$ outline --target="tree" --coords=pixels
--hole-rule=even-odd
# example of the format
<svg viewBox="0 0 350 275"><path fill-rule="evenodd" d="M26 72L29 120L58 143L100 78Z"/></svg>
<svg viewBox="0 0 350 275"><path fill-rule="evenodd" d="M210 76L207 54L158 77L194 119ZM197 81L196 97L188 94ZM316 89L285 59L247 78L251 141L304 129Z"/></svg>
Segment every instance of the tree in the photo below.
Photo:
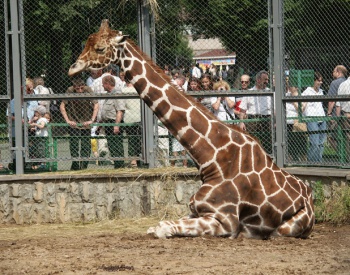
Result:
<svg viewBox="0 0 350 275"><path fill-rule="evenodd" d="M251 1L247 0L195 0L186 2L186 7L187 17L186 24L189 26L194 39L202 37L205 38L219 38L222 43L228 52L236 52L238 65L246 71L252 71L264 69L268 69L267 61L269 54L268 16L268 6L266 0Z"/></svg>
<svg viewBox="0 0 350 275"><path fill-rule="evenodd" d="M322 1L310 0L306 1L294 0L287 0L285 3L285 29L286 51L290 57L290 64L291 68L300 69L311 69L320 71L324 79L323 89L328 90L328 86L332 79L331 72L336 65L342 64L346 66L350 56L350 50L348 38L350 34L350 24L349 20L345 20L350 13L350 0L330 0Z"/></svg>
<svg viewBox="0 0 350 275"><path fill-rule="evenodd" d="M159 18L156 22L156 60L159 66L164 67L164 65L169 65L172 67L182 66L189 67L192 61L193 53L189 47L186 35L186 21L182 14L185 1L183 0L176 1L170 0L160 0L158 2L161 8L161 12Z"/></svg>
<svg viewBox="0 0 350 275"><path fill-rule="evenodd" d="M108 18L112 26L116 23L133 38L137 38L137 10L134 2L131 2L127 11L120 8L116 9L116 2L112 0L87 1L83 0L59 0L55 1L45 0L25 0L23 9L24 13L25 35L25 45L26 67L27 75L34 77L45 73L48 84L53 88L56 93L64 92L70 83L67 73L69 67L76 59L83 48L84 42L91 33L98 31L102 19Z"/></svg>

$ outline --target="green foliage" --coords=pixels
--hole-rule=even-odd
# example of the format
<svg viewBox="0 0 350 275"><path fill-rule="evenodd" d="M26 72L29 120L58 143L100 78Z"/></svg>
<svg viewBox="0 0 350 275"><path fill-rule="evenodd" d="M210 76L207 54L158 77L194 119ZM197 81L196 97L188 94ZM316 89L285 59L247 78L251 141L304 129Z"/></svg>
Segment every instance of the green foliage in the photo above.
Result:
<svg viewBox="0 0 350 275"><path fill-rule="evenodd" d="M327 84L333 81L331 71L336 65L346 63L348 59L348 41L350 26L350 20L341 20L341 18L346 18L350 11L349 1L339 0L326 0L322 1L312 0L305 1L295 0L284 0L285 14L284 13L285 25L284 31L285 35L285 48L290 58L289 63L291 68L300 69L313 69L319 71L323 76L323 80L324 84L322 89L328 90ZM336 29L331 26L338 26Z"/></svg>
<svg viewBox="0 0 350 275"><path fill-rule="evenodd" d="M186 37L187 23L184 6L186 1L159 0L158 3L161 8L161 11L159 19L156 24L155 38L156 40L156 63L162 67L165 65L179 65L190 66L193 55L192 50L189 48L188 41Z"/></svg>
<svg viewBox="0 0 350 275"><path fill-rule="evenodd" d="M315 213L316 221L325 221L327 220L326 213L325 201L326 199L324 193L323 186L322 182L318 181L314 184L313 188L314 194L314 201Z"/></svg>
<svg viewBox="0 0 350 275"><path fill-rule="evenodd" d="M59 93L65 92L67 88L71 84L67 74L69 66L74 62L81 51L88 36L92 33L98 31L102 19L108 18L112 27L116 26L135 39L137 38L137 16L136 1L131 1L128 6L128 11L118 8L118 4L113 0L60 0L56 1L44 0L25 0L23 3L23 9L25 30L26 62L26 76L35 77L45 73L46 77L46 84L53 88L54 92Z"/></svg>
<svg viewBox="0 0 350 275"><path fill-rule="evenodd" d="M218 37L228 52L236 52L237 56L238 65L246 70L263 69L268 69L268 65L266 61L269 55L268 26L268 2L261 0L257 1L241 0L215 0L207 1L193 0L186 3L186 9L188 16L186 19L186 25L189 27L194 39L202 37L209 38Z"/></svg>
<svg viewBox="0 0 350 275"><path fill-rule="evenodd" d="M316 220L318 222L329 222L335 224L335 225L348 224L350 223L350 186L336 187L332 187L332 194L330 198L326 198L324 194L323 184L319 181L314 184L313 188L315 197L314 203Z"/></svg>
<svg viewBox="0 0 350 275"><path fill-rule="evenodd" d="M350 222L350 186L346 186L346 187L337 188L333 194L332 199L329 203L330 219L330 221L336 224L349 224Z"/></svg>
<svg viewBox="0 0 350 275"><path fill-rule="evenodd" d="M161 67L166 64L175 65L186 65L192 62L193 53L188 46L187 35L192 35L193 39L202 38L218 38L228 52L235 52L237 56L237 65L246 72L251 72L263 69L268 69L269 45L268 10L268 1L264 0L176 0L158 0L160 10L159 19L156 24L155 34L156 60ZM68 67L76 58L80 52L88 35L98 30L101 20L105 18L109 19L112 27L130 35L132 39L137 40L137 1L122 1L108 0L23 0L24 6L23 10L25 26L26 68L28 76L38 76L45 70L48 84L54 88L55 92L64 92L69 82L66 74ZM286 49L290 57L289 66L304 69L301 64L307 64L305 69L316 68L327 68L327 73L321 72L325 77L329 75L329 68L334 67L334 63L344 64L347 43L345 30L350 30L350 20L343 20L340 28L333 28L324 26L339 26L339 18L350 13L349 1L339 0L315 1L285 0L284 31L286 35ZM330 54L329 48L334 45L335 40L339 46L339 55ZM332 45L321 49L320 44L325 45ZM306 54L299 54L302 48Z"/></svg>

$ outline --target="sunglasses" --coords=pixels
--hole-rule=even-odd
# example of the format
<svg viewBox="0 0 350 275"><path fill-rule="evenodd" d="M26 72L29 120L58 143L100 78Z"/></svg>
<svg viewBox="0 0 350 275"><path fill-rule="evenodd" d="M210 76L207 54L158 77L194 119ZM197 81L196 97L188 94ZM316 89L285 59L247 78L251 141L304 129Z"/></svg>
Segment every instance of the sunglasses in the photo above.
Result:
<svg viewBox="0 0 350 275"><path fill-rule="evenodd" d="M248 84L250 82L248 81L241 81L242 84Z"/></svg>

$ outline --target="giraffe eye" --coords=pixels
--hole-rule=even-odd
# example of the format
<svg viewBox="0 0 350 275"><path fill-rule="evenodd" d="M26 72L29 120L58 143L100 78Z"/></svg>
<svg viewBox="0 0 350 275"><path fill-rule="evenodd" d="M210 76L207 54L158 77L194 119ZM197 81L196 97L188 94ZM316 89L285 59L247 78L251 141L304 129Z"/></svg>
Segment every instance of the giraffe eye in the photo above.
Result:
<svg viewBox="0 0 350 275"><path fill-rule="evenodd" d="M99 53L103 53L105 49L105 47L100 47L102 48L95 48L95 52L99 54Z"/></svg>

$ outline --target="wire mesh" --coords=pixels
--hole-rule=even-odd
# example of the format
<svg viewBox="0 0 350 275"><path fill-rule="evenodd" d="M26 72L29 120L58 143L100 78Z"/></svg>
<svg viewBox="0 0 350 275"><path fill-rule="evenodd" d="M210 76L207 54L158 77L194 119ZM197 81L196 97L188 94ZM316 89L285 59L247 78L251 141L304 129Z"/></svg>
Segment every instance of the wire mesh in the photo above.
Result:
<svg viewBox="0 0 350 275"><path fill-rule="evenodd" d="M286 124L287 155L286 159L287 163L300 165L349 166L348 159L349 152L347 147L349 142L346 112L350 110L336 98L341 93L338 89L341 83L345 81L348 75L347 70L349 58L349 47L348 40L350 24L346 20L339 24L339 18L344 18L349 14L350 8L345 1L325 1L321 3L314 1L284 1L285 60L284 65L286 76L287 96L300 96L309 98L309 101L287 102L285 106L287 114ZM342 94L350 94L348 87ZM325 101L326 96L334 98Z"/></svg>
<svg viewBox="0 0 350 275"><path fill-rule="evenodd" d="M161 16L155 25L156 41L156 61L171 78L175 82L186 91L195 92L199 90L204 90L211 96L200 98L199 101L205 106L219 119L225 121L231 121L239 119L241 97L217 97L213 91L220 89L238 91L246 91L250 89L258 89L267 90L271 88L271 82L267 79L264 85L255 87L256 75L261 71L266 71L267 78L270 70L268 14L268 1L219 1L186 1L180 2L163 0L159 1L160 7L166 7L166 16ZM246 131L258 137L267 152L273 154L273 138L271 126L271 97L249 97L254 106L248 103L248 108L245 118ZM174 137L170 136L166 139L167 131L158 126L160 137L159 142L158 155L169 154L172 159L169 164L173 165L186 166L185 153ZM256 111L254 101L259 102L262 98L269 103L268 110ZM224 81L219 85L213 86L219 81Z"/></svg>
<svg viewBox="0 0 350 275"><path fill-rule="evenodd" d="M80 53L84 46L86 38L92 33L97 31L103 18L108 18L111 25L121 29L130 36L133 40L137 41L137 16L136 1L123 7L115 8L115 1L102 1L74 3L74 1L58 2L35 1L31 3L24 1L23 6L24 35L25 47L23 55L25 59L25 75L26 87L24 92L25 120L24 129L26 170L78 170L97 167L104 169L122 167L130 164L139 163L141 158L140 109L140 100L136 98L134 91L125 81L123 74L117 66L112 66L103 71L87 71L71 80L67 75L68 69ZM110 97L98 98L86 98L92 94L98 95L102 94L106 96L107 92L101 80L108 75L114 75L113 89L109 91ZM116 93L132 93L133 99L114 99ZM56 99L48 100L51 95ZM117 118L119 112L121 118Z"/></svg>
<svg viewBox="0 0 350 275"><path fill-rule="evenodd" d="M274 158L275 132L282 128L284 134L285 164L290 165L314 165L347 167L349 163L347 112L346 100L339 97L333 81L336 65L345 65L349 58L349 23L345 19L339 25L339 18L346 18L350 9L345 1L326 0L321 3L313 0L303 1L286 0L281 2L284 9L283 13L283 55L280 60L285 79L285 91L276 91L274 80L271 22L271 1L237 1L233 0L183 1L159 0L159 14L150 31L153 60L187 93L206 93L195 98L220 120L237 124L245 131L257 137L266 151ZM34 1L19 1L20 20L23 24L21 47L22 85L24 94L23 129L26 171L41 169L46 171L94 168L106 169L124 166L140 167L144 159L145 138L142 134L145 126L139 100L134 89L127 83L119 67L112 67L110 73L114 75L114 89L108 93L102 83L102 71L88 71L71 80L67 74L68 69L80 54L89 35L97 31L103 18L108 18L112 29L121 30L137 43L138 33L143 30L137 21L141 6L139 1L127 1L125 5L118 5L114 0L92 1ZM190 166L194 164L178 142L155 117L153 128L154 148L147 148L155 151L156 166ZM16 92L9 84L0 94L4 97L0 103L1 121L1 162L11 162L12 125L6 114L10 100ZM0 77L5 84L12 81L10 60L12 55L8 41L6 21L9 16L5 0L3 16L0 23L5 32L0 41L6 50L0 53L0 60L9 65L0 69ZM274 108L275 104L282 104L284 109L283 125L274 125ZM315 85L315 72L320 72L322 94L310 94L308 88ZM268 92L284 93L283 102L274 102L273 95ZM109 106L114 106L115 116L105 116ZM233 92L228 96L218 95L221 90ZM266 92L266 96L251 94L258 90ZM131 94L129 98L117 98L118 94ZM117 118L118 110L123 112L123 120ZM75 85L72 81L83 80L82 85ZM94 105L98 102L98 112L94 115ZM83 87L83 95L79 96L77 89ZM50 119L44 120L45 113L50 113ZM68 113L65 117L62 108Z"/></svg>

